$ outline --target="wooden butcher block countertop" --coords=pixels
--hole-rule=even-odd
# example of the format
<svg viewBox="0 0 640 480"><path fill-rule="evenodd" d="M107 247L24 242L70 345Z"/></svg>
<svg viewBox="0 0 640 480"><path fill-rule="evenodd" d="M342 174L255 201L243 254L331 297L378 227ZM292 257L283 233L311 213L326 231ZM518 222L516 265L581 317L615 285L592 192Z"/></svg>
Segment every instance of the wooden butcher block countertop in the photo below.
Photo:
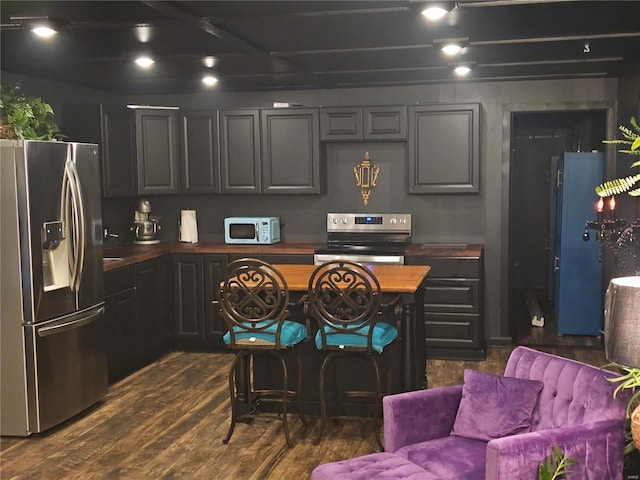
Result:
<svg viewBox="0 0 640 480"><path fill-rule="evenodd" d="M114 247L105 247L103 255L107 259L104 264L104 270L108 271L134 264L169 254L227 254L252 256L269 255L313 255L316 249L326 247L326 243L279 243L271 245L230 245L218 242L180 243L182 242L163 242L155 245L143 245L127 244ZM483 245L475 244L411 244L406 249L405 256L470 257L477 257L481 255Z"/></svg>

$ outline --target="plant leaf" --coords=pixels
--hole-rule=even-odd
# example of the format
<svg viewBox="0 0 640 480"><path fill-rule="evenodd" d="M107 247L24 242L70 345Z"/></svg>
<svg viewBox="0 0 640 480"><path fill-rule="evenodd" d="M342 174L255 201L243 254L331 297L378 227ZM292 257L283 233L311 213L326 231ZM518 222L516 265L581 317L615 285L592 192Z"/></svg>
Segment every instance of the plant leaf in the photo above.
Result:
<svg viewBox="0 0 640 480"><path fill-rule="evenodd" d="M632 188L636 183L640 181L640 174L607 181L596 187L596 194L602 197L607 197L626 192Z"/></svg>

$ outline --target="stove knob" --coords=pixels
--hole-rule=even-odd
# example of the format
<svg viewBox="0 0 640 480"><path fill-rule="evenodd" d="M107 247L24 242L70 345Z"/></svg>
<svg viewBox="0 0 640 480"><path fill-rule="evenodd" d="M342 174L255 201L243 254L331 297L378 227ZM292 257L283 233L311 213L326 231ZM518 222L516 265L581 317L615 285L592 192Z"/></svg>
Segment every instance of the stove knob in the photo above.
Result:
<svg viewBox="0 0 640 480"><path fill-rule="evenodd" d="M341 219L343 224L347 224L348 220L347 218L343 218Z"/></svg>
<svg viewBox="0 0 640 480"><path fill-rule="evenodd" d="M401 219L400 217L400 222L401 224L405 224L407 223L407 219L403 217Z"/></svg>
<svg viewBox="0 0 640 480"><path fill-rule="evenodd" d="M390 222L392 225L397 223L397 219L394 217L390 219Z"/></svg>
<svg viewBox="0 0 640 480"><path fill-rule="evenodd" d="M334 218L332 219L333 223L334 224L338 224L338 218Z"/></svg>

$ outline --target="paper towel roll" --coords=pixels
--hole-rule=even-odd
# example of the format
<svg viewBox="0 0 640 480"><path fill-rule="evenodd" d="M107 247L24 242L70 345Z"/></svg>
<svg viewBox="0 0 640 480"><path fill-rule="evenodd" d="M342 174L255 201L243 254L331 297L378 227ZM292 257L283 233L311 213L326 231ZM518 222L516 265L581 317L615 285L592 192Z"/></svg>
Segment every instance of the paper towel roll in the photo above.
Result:
<svg viewBox="0 0 640 480"><path fill-rule="evenodd" d="M180 242L194 243L198 243L198 234L196 214L196 210L181 210L180 237Z"/></svg>

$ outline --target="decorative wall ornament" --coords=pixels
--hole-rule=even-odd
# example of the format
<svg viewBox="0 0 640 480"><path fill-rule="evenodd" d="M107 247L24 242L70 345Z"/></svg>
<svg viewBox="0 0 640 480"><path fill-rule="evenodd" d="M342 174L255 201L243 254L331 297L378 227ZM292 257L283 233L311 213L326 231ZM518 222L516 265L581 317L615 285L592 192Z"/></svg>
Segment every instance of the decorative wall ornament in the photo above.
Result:
<svg viewBox="0 0 640 480"><path fill-rule="evenodd" d="M354 167L354 174L356 178L357 186L361 188L363 202L365 206L368 204L371 188L376 187L376 182L379 172L379 167L371 162L369 158L369 152L365 152L363 160L359 164Z"/></svg>

